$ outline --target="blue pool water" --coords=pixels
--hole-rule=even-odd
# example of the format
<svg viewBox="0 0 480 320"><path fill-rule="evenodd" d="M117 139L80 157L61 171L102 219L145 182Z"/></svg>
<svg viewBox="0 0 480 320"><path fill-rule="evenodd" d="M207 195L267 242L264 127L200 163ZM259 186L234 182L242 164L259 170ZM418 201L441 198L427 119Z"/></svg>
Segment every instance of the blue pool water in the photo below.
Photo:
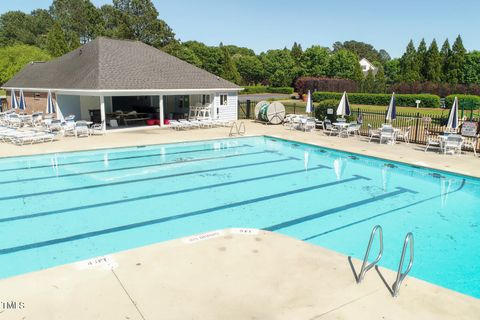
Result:
<svg viewBox="0 0 480 320"><path fill-rule="evenodd" d="M377 224L383 225L385 250L381 265L393 269L397 268L405 234L410 231L415 235L415 263L410 275L480 298L480 179L457 175L266 137L256 137L177 144L115 149L0 159L0 236L0 277L6 277L202 232L231 227L242 227L266 229L294 237L362 259L372 227Z"/></svg>

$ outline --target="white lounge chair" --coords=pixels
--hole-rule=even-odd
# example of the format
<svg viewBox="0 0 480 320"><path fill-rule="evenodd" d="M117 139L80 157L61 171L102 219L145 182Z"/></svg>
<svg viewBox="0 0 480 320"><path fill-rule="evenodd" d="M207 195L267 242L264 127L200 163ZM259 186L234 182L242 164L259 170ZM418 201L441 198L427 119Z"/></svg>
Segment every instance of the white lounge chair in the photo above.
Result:
<svg viewBox="0 0 480 320"><path fill-rule="evenodd" d="M398 132L396 135L396 139L402 139L405 143L409 144L409 140L411 129L411 127L409 126L403 131Z"/></svg>
<svg viewBox="0 0 480 320"><path fill-rule="evenodd" d="M77 138L82 136L87 137L89 136L90 132L88 125L89 124L85 121L80 120L75 123L75 135Z"/></svg>
<svg viewBox="0 0 480 320"><path fill-rule="evenodd" d="M451 152L453 154L461 154L462 144L463 146L464 138L460 135L456 134L452 134L448 136L447 137L443 145L443 150L444 154Z"/></svg>
<svg viewBox="0 0 480 320"><path fill-rule="evenodd" d="M340 129L339 131L338 128L333 126L330 120L326 119L323 122L322 127L323 125L323 130L324 134L328 134L330 137L333 133L333 135L337 135L340 133Z"/></svg>
<svg viewBox="0 0 480 320"><path fill-rule="evenodd" d="M391 144L395 144L395 131L392 127L384 126L380 131L380 144L384 141Z"/></svg>
<svg viewBox="0 0 480 320"><path fill-rule="evenodd" d="M434 148L438 150L442 149L441 148L441 143L437 135L435 135L431 134L428 130L425 130L426 144L425 152L429 149Z"/></svg>

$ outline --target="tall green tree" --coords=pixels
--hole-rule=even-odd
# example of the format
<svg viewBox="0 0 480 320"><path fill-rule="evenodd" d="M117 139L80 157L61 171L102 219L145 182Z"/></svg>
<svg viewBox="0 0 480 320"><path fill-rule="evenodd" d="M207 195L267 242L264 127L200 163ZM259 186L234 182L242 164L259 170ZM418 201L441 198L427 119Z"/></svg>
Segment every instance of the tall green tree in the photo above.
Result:
<svg viewBox="0 0 480 320"><path fill-rule="evenodd" d="M385 93L386 91L387 86L386 85L386 79L384 70L383 66L379 65L378 68L377 74L375 75L374 84L374 92L377 93Z"/></svg>
<svg viewBox="0 0 480 320"><path fill-rule="evenodd" d="M127 39L138 40L150 45L160 48L175 40L173 31L164 21L158 18L159 14L151 0L113 0L113 6L103 6L101 10L105 26L105 34L122 39Z"/></svg>
<svg viewBox="0 0 480 320"><path fill-rule="evenodd" d="M401 75L400 64L400 60L398 59L393 59L387 62L386 62L384 67L385 71L386 80L388 84L392 84L400 82L402 78Z"/></svg>
<svg viewBox="0 0 480 320"><path fill-rule="evenodd" d="M448 82L455 85L464 82L464 77L463 70L465 62L466 50L463 45L463 43L460 35L458 35L452 47L452 51L448 61L448 72L447 74L448 78Z"/></svg>
<svg viewBox="0 0 480 320"><path fill-rule="evenodd" d="M422 37L421 43L420 41L417 51L417 57L419 65L420 73L420 80L425 81L427 78L427 62L426 64L427 58L427 46L425 41Z"/></svg>
<svg viewBox="0 0 480 320"><path fill-rule="evenodd" d="M442 70L441 79L442 82L448 82L448 78L450 57L452 53L451 50L450 44L448 39L446 39L442 46L440 53L441 57Z"/></svg>
<svg viewBox="0 0 480 320"><path fill-rule="evenodd" d="M335 52L344 49L352 52L356 54L360 59L363 58L369 59L368 60L373 63L375 61L383 63L389 60L389 55L384 49L381 55L379 51L378 51L370 44L362 42L351 40L352 41L338 42L333 43L333 51Z"/></svg>
<svg viewBox="0 0 480 320"><path fill-rule="evenodd" d="M373 93L375 90L375 79L372 70L369 70L365 78L363 79L361 87L362 87L362 92L369 93Z"/></svg>
<svg viewBox="0 0 480 320"><path fill-rule="evenodd" d="M303 55L301 57L300 63L305 75L310 76L318 77L327 76L329 69L329 64L330 54L328 49L320 46L312 46L304 51Z"/></svg>
<svg viewBox="0 0 480 320"><path fill-rule="evenodd" d="M223 71L223 54L219 47L207 46L201 42L195 41L187 41L182 44L193 51L195 55L201 62L200 67L216 75L221 76Z"/></svg>
<svg viewBox="0 0 480 320"><path fill-rule="evenodd" d="M67 36L67 38L71 38L75 37L79 39L75 42L81 43L85 43L93 39L101 33L101 12L88 0L53 0L52 4L50 8L50 12L55 22L59 23Z"/></svg>
<svg viewBox="0 0 480 320"><path fill-rule="evenodd" d="M10 11L5 13L0 16L0 46L7 46L15 44L21 44L36 45L36 35L32 27L32 21L31 16L23 12L19 11Z"/></svg>
<svg viewBox="0 0 480 320"><path fill-rule="evenodd" d="M295 78L293 70L295 66L295 62L292 57L290 52L287 48L282 50L269 50L266 52L260 54L260 59L262 62L265 71L266 77L266 82L273 86L291 86Z"/></svg>
<svg viewBox="0 0 480 320"><path fill-rule="evenodd" d="M296 63L300 63L300 62L303 52L301 44L299 44L296 42L294 42L294 43L291 50L291 54L293 58Z"/></svg>
<svg viewBox="0 0 480 320"><path fill-rule="evenodd" d="M66 36L61 27L59 23L55 23L51 28L47 35L46 44L46 48L49 53L52 57L58 57L68 53L71 49L66 38Z"/></svg>
<svg viewBox="0 0 480 320"><path fill-rule="evenodd" d="M414 45L412 39L407 46L406 51L400 60L400 68L401 72L402 80L408 83L412 83L421 79L420 72L420 65L418 57L417 52Z"/></svg>
<svg viewBox="0 0 480 320"><path fill-rule="evenodd" d="M466 54L464 67L463 71L464 77L464 82L470 84L480 84L480 51L473 51Z"/></svg>
<svg viewBox="0 0 480 320"><path fill-rule="evenodd" d="M192 50L178 41L172 41L167 45L162 48L162 50L178 58L196 66L201 68L202 67L202 63L201 61Z"/></svg>
<svg viewBox="0 0 480 320"><path fill-rule="evenodd" d="M33 61L47 61L51 59L50 55L46 52L38 47L21 44L22 45L16 45L4 47L0 47L0 83L4 83L7 81L29 63Z"/></svg>
<svg viewBox="0 0 480 320"><path fill-rule="evenodd" d="M231 56L228 49L224 46L220 46L223 56L223 65L221 77L225 79L240 85L241 80L241 77Z"/></svg>
<svg viewBox="0 0 480 320"><path fill-rule="evenodd" d="M242 56L234 56L234 60L238 71L242 78L242 83L246 85L253 85L261 83L264 78L264 71L263 66L260 60L257 56L246 56L240 55Z"/></svg>
<svg viewBox="0 0 480 320"><path fill-rule="evenodd" d="M442 59L435 39L433 39L429 47L426 55L425 68L425 80L430 81L437 83L441 81L442 63Z"/></svg>
<svg viewBox="0 0 480 320"><path fill-rule="evenodd" d="M341 49L331 55L329 62L327 74L330 77L349 79L353 80L358 81L362 80L363 74L359 62L358 56L354 53L344 49Z"/></svg>

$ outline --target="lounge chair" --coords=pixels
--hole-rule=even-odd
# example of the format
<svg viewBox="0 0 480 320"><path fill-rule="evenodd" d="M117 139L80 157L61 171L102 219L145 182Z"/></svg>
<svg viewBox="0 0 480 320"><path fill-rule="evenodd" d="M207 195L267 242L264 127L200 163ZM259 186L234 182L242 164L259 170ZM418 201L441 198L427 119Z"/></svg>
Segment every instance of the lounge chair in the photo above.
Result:
<svg viewBox="0 0 480 320"><path fill-rule="evenodd" d="M102 123L97 123L93 124L90 128L90 132L91 134L95 134L97 133L102 135L106 134L105 133L103 129L105 121L100 122Z"/></svg>
<svg viewBox="0 0 480 320"><path fill-rule="evenodd" d="M443 146L443 150L444 154L449 153L447 152L452 152L452 154L461 154L461 150L463 143L464 139L461 135L455 134L450 134L446 139Z"/></svg>
<svg viewBox="0 0 480 320"><path fill-rule="evenodd" d="M340 133L340 130L332 125L331 121L327 119L325 121L324 119L322 126L323 126L323 130L324 134L328 134L330 137L332 134L337 135Z"/></svg>
<svg viewBox="0 0 480 320"><path fill-rule="evenodd" d="M409 144L409 138L411 130L411 127L409 126L403 131L398 132L396 136L396 139L402 139L405 143Z"/></svg>
<svg viewBox="0 0 480 320"><path fill-rule="evenodd" d="M356 135L360 135L360 132L359 132L361 125L356 123L350 123L344 132L347 136L348 137L351 133L354 137Z"/></svg>
<svg viewBox="0 0 480 320"><path fill-rule="evenodd" d="M441 145L440 140L439 140L437 135L434 135L427 130L425 130L426 142L426 147L424 151L426 152L429 149L433 147L434 148L439 150L441 149Z"/></svg>
<svg viewBox="0 0 480 320"><path fill-rule="evenodd" d="M392 127L384 126L380 131L380 144L384 141L391 144L395 144L395 131Z"/></svg>
<svg viewBox="0 0 480 320"><path fill-rule="evenodd" d="M80 120L75 123L75 135L77 138L81 136L85 136L88 137L90 133L89 126L88 128L88 124L86 121Z"/></svg>

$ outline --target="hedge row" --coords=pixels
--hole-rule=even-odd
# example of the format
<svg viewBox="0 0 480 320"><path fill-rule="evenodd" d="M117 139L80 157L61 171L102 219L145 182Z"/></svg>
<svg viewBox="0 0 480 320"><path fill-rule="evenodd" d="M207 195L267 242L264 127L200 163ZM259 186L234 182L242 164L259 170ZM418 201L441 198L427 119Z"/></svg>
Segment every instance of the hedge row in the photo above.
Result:
<svg viewBox="0 0 480 320"><path fill-rule="evenodd" d="M455 96L457 96L459 101L459 107L462 108L462 107L466 110L476 109L480 109L480 98L479 96L471 95L450 95L445 98L445 103L447 108L450 108L453 104L453 103Z"/></svg>
<svg viewBox="0 0 480 320"><path fill-rule="evenodd" d="M395 94L397 106L412 107L416 107L416 100L421 100L420 107L427 108L440 108L440 97L435 95L425 94L409 95L411 94ZM382 105L386 106L390 103L391 95L389 94L378 94L356 93L348 93L349 102L353 104L372 105ZM313 101L318 102L329 99L341 99L342 93L330 92L315 92L313 95Z"/></svg>
<svg viewBox="0 0 480 320"><path fill-rule="evenodd" d="M480 95L480 85L476 84L465 85L461 84L453 85L446 83L420 82L416 82L412 83L397 83L389 86L389 92L396 92L400 94L413 94L426 93L438 95L441 97L445 97L449 95L457 94L470 95ZM321 90L324 91L329 91L327 90Z"/></svg>
<svg viewBox="0 0 480 320"><path fill-rule="evenodd" d="M245 86L243 91L241 91L241 94L249 94L270 93L289 94L293 94L294 90L292 87L279 87L259 86Z"/></svg>

